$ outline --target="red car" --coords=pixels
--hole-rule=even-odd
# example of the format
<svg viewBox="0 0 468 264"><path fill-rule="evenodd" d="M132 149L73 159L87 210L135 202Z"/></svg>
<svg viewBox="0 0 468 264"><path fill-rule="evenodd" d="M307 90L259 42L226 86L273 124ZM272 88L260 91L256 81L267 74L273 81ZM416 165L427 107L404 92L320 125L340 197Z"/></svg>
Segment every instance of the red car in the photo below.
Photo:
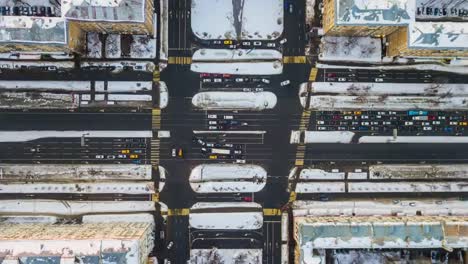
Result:
<svg viewBox="0 0 468 264"><path fill-rule="evenodd" d="M248 197L243 197L242 200L246 202L252 202L253 200L251 196L246 196Z"/></svg>
<svg viewBox="0 0 468 264"><path fill-rule="evenodd" d="M206 77L210 77L210 74L208 73L201 73L200 76L201 78Z"/></svg>

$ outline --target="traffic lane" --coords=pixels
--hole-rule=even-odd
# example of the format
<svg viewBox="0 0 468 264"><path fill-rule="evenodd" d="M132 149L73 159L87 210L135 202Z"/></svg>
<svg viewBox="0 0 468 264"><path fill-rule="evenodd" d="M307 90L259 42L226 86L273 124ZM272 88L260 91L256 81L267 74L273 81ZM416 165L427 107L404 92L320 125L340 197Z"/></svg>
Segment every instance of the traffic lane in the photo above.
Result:
<svg viewBox="0 0 468 264"><path fill-rule="evenodd" d="M170 259L172 263L185 263L189 258L189 220L188 216L167 216L167 230L166 253L165 255ZM169 245L172 241L172 246Z"/></svg>
<svg viewBox="0 0 468 264"><path fill-rule="evenodd" d="M56 200L60 200L67 201L65 200L82 201L152 201L152 195L140 194L121 194L117 193L113 194L90 194L68 193L53 193L33 194L11 193L2 193L0 196L0 200L21 199L41 199Z"/></svg>
<svg viewBox="0 0 468 264"><path fill-rule="evenodd" d="M263 231L264 240L263 247L263 256L267 263L274 263L274 260L281 259L281 221L264 220Z"/></svg>
<svg viewBox="0 0 468 264"><path fill-rule="evenodd" d="M412 161L426 161L433 160L437 161L452 160L468 160L468 144L416 144L340 144L329 144L323 143L321 144L307 144L305 159L313 161L328 160L348 160L371 161L399 161L403 162Z"/></svg>
<svg viewBox="0 0 468 264"><path fill-rule="evenodd" d="M0 72L0 78L3 80L24 80L26 75L28 80L34 81L35 80L42 81L46 80L81 81L85 80L108 81L152 81L153 77L151 72L128 70L117 72L112 72L112 70L96 69L91 70L87 69L66 69L55 71L47 71L39 69L29 69L11 70L3 69Z"/></svg>
<svg viewBox="0 0 468 264"><path fill-rule="evenodd" d="M0 130L6 131L37 130L147 130L151 128L151 113L84 113L62 112L50 112L46 113L42 112L6 112L0 113Z"/></svg>
<svg viewBox="0 0 468 264"><path fill-rule="evenodd" d="M263 241L262 235L259 231L241 230L201 230L197 229L192 231L191 232L191 249L203 249L216 247L217 248L224 248L233 249L237 248L241 249L250 248L261 248Z"/></svg>
<svg viewBox="0 0 468 264"><path fill-rule="evenodd" d="M0 143L0 146L7 151L0 152L0 160L26 162L31 161L38 162L36 161L53 163L55 161L59 162L72 161L79 161L83 163L139 163L146 164L149 160L149 139L143 138L125 139L115 138L117 139L101 138L84 138L84 142L76 138L55 138L53 139L43 139L26 142L10 143ZM132 140L127 142L124 140ZM136 155L131 157L130 155Z"/></svg>

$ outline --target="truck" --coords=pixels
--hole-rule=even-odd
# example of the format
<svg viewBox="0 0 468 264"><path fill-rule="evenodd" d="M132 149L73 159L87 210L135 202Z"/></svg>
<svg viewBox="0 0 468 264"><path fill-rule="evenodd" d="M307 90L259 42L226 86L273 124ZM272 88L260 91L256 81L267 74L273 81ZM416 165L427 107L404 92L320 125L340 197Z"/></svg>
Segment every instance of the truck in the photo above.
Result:
<svg viewBox="0 0 468 264"><path fill-rule="evenodd" d="M206 154L216 154L229 155L231 154L231 150L227 149L216 148L212 148L206 149L208 148L201 148L202 152Z"/></svg>

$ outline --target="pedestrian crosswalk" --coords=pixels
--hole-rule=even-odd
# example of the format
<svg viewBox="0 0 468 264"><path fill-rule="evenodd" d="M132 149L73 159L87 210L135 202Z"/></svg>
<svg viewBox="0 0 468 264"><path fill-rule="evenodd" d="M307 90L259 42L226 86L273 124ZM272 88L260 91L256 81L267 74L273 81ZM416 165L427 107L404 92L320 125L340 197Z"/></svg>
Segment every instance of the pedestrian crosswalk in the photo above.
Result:
<svg viewBox="0 0 468 264"><path fill-rule="evenodd" d="M317 74L318 70L317 68L313 67L310 72L309 79L310 82L314 82L316 79Z"/></svg>
<svg viewBox="0 0 468 264"><path fill-rule="evenodd" d="M284 56L283 59L283 63L288 64L305 64L306 62L306 57L304 56Z"/></svg>
<svg viewBox="0 0 468 264"><path fill-rule="evenodd" d="M154 72L153 70L153 82L159 82L160 80L160 72L157 68Z"/></svg>
<svg viewBox="0 0 468 264"><path fill-rule="evenodd" d="M192 63L192 58L190 57L169 57L168 59L168 63L171 64L172 64L188 65Z"/></svg>
<svg viewBox="0 0 468 264"><path fill-rule="evenodd" d="M161 127L161 110L156 108L154 109L152 109L152 130L159 130Z"/></svg>
<svg viewBox="0 0 468 264"><path fill-rule="evenodd" d="M311 111L309 110L304 110L301 117L299 128L299 130L303 131L307 130L310 122Z"/></svg>
<svg viewBox="0 0 468 264"><path fill-rule="evenodd" d="M151 141L151 163L154 167L155 166L159 164L160 152L160 140L157 138L152 138Z"/></svg>
<svg viewBox="0 0 468 264"><path fill-rule="evenodd" d="M168 216L185 216L189 215L190 211L190 209L188 208L180 208L176 209L168 209Z"/></svg>
<svg viewBox="0 0 468 264"><path fill-rule="evenodd" d="M296 154L295 165L296 166L303 166L304 164L305 152L306 146L302 144L301 144L297 146Z"/></svg>
<svg viewBox="0 0 468 264"><path fill-rule="evenodd" d="M276 216L281 215L281 211L280 209L272 208L263 208L263 214L266 216Z"/></svg>

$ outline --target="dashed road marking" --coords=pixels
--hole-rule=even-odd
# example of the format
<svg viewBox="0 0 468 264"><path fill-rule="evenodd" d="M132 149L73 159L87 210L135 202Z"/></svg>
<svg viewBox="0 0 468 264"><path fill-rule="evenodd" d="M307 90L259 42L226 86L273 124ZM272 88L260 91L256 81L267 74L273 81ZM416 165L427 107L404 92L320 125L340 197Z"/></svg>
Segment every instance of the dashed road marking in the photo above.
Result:
<svg viewBox="0 0 468 264"><path fill-rule="evenodd" d="M168 216L185 216L189 215L190 211L190 209L188 208L182 208L178 209L168 209Z"/></svg>

